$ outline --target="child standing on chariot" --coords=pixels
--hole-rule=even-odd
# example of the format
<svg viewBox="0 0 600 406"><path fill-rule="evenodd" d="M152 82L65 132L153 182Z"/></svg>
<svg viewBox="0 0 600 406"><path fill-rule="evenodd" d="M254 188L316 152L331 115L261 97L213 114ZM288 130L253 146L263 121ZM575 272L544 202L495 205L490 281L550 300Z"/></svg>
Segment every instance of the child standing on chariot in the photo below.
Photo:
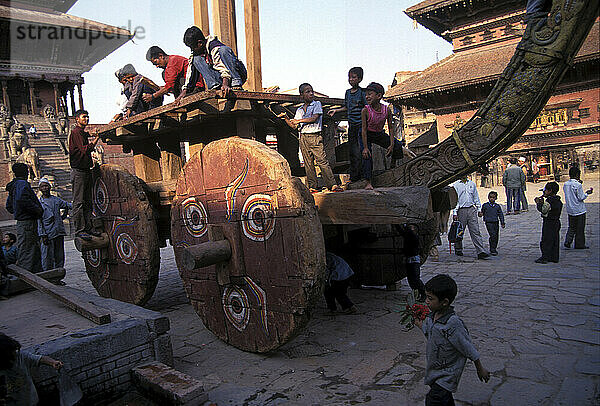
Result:
<svg viewBox="0 0 600 406"><path fill-rule="evenodd" d="M312 87L309 83L304 83L299 86L299 92L304 102L297 110L294 119L289 119L284 112L277 116L283 119L292 129L298 129L300 149L303 157L307 181L311 193L319 192L315 163L320 167L321 173L327 189L336 192L343 190L336 182L331 168L325 154L322 135L322 118L323 112L321 102L314 99L314 92Z"/></svg>
<svg viewBox="0 0 600 406"><path fill-rule="evenodd" d="M328 114L333 117L336 113L347 112L348 126L348 136L350 167L350 181L355 182L361 179L362 167L361 150L359 146L359 141L361 129L361 114L362 110L366 104L365 94L365 90L359 86L363 78L363 69L360 67L352 67L348 73L348 81L351 86L346 92L344 97L345 105L341 108L329 110Z"/></svg>
<svg viewBox="0 0 600 406"><path fill-rule="evenodd" d="M368 181L364 189L374 189L371 182L373 166L371 149L373 143L386 148L386 156L391 156L393 160L400 159L403 157L403 152L402 143L395 138L395 128L392 122L392 114L391 110L388 106L381 103L381 100L385 91L382 85L378 83L372 82L366 87L365 99L367 103L361 112L362 128L362 135L359 139L360 148L362 152L363 164L363 177ZM384 128L387 119L389 136L385 133Z"/></svg>

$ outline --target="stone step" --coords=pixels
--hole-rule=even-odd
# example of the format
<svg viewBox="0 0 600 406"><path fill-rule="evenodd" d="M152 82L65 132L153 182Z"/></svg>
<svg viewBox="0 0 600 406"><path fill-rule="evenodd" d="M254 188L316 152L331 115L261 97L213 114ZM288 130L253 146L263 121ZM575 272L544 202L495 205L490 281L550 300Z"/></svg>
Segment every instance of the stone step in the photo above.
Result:
<svg viewBox="0 0 600 406"><path fill-rule="evenodd" d="M160 362L155 361L136 367L131 370L133 380L139 390L151 399L156 399L160 405L200 405L207 401L208 397L201 382L190 376L174 369Z"/></svg>
<svg viewBox="0 0 600 406"><path fill-rule="evenodd" d="M58 165L63 164L64 167L69 166L68 162L64 162L67 158L65 155L61 154L58 156L47 156L49 155L39 157L40 161L45 160L43 161L56 163Z"/></svg>

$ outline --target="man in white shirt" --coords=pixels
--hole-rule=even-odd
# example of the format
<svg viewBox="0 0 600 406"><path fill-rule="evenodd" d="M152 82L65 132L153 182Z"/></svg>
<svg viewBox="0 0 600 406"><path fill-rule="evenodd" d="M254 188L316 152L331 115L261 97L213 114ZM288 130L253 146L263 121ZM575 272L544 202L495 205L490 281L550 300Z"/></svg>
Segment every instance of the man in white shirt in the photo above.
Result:
<svg viewBox="0 0 600 406"><path fill-rule="evenodd" d="M564 246L569 249L575 239L574 249L584 249L588 248L585 244L586 207L584 201L593 191L592 187L584 193L582 183L579 178L581 173L579 167L574 166L569 169L570 179L564 184L563 189L565 197L565 205L568 216L568 228L565 239Z"/></svg>
<svg viewBox="0 0 600 406"><path fill-rule="evenodd" d="M459 180L454 182L451 186L456 190L458 197L458 201L453 213L453 219L459 221L465 228L468 227L471 238L477 252L478 259L486 259L490 255L484 251L483 240L479 227L478 218L482 216L481 208L481 204L475 183L467 178L466 174ZM459 256L463 256L462 240L455 242L455 254Z"/></svg>

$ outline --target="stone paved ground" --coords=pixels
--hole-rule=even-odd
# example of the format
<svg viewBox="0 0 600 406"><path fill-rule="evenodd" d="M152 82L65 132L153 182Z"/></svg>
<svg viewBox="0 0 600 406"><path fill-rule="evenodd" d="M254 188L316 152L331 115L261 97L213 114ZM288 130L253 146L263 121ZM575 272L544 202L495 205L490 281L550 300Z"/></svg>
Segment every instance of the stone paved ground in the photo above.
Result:
<svg viewBox="0 0 600 406"><path fill-rule="evenodd" d="M465 241L465 256L461 258L449 254L447 240L440 250L440 262L429 261L423 266L422 276L425 281L438 273L449 273L460 285L455 307L467 325L484 364L493 374L488 384L478 382L473 364L469 362L455 397L458 405L600 405L600 312L599 197L596 192L588 201L588 250L561 250L561 263L543 265L532 262L538 257L541 220L536 211L507 217L507 228L501 231L498 257L485 261L475 260L475 253L468 236ZM159 285L148 306L170 316L176 368L204 381L211 401L220 405L332 404L409 405L422 404L427 390L423 383L425 363L424 340L422 333L416 329L405 331L399 323L399 311L409 291L404 280L398 291L351 290L350 295L360 310L358 315L333 317L325 314L324 300L315 311L313 318L302 334L271 355L260 355L242 352L223 343L206 330L188 302L182 287L171 249L161 250L162 259ZM66 282L87 291L93 290L85 275L80 258L69 243L69 259ZM528 193L531 203L538 187L530 185ZM564 212L562 236L567 225ZM487 196L487 190L480 189L481 196Z"/></svg>

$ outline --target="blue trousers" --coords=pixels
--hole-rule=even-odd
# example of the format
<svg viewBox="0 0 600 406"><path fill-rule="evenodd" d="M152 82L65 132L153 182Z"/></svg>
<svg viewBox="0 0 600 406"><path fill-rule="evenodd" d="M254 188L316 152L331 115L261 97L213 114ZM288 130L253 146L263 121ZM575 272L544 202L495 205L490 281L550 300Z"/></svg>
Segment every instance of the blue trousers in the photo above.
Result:
<svg viewBox="0 0 600 406"><path fill-rule="evenodd" d="M231 48L227 46L220 46L218 51L222 61L229 71L231 75L230 87L241 87L245 81L247 75L245 67L238 59ZM204 56L198 55L193 58L194 67L202 74L207 89L219 88L222 84L222 80L220 72L207 63Z"/></svg>
<svg viewBox="0 0 600 406"><path fill-rule="evenodd" d="M507 188L507 212L516 212L520 211L521 188Z"/></svg>
<svg viewBox="0 0 600 406"><path fill-rule="evenodd" d="M65 260L64 245L64 236L58 236L49 240L47 245L43 243L40 244L42 261L42 270L46 271L51 269L60 268L64 267Z"/></svg>
<svg viewBox="0 0 600 406"><path fill-rule="evenodd" d="M374 143L384 148L388 148L390 145L390 137L384 132L377 132L367 131L367 147L371 153L372 151L372 144ZM363 159L363 178L370 181L372 178L373 163L372 158L367 159ZM392 155L392 159L400 159L403 157L402 144L398 139L394 139L394 147ZM364 147L361 135L358 137L361 154Z"/></svg>
<svg viewBox="0 0 600 406"><path fill-rule="evenodd" d="M357 181L361 179L362 167L362 162L360 145L359 140L361 137L361 123L354 124L349 122L348 135L349 152L350 168L350 181Z"/></svg>

